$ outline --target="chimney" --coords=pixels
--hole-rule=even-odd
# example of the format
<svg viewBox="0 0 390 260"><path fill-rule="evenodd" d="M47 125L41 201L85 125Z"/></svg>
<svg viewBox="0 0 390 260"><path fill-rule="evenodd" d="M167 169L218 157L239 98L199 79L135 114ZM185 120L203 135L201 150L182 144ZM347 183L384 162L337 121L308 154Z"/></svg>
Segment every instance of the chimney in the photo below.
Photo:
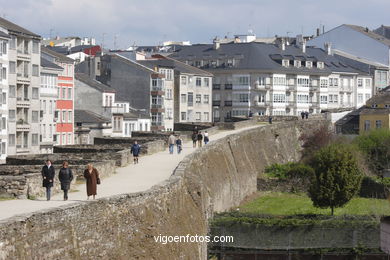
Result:
<svg viewBox="0 0 390 260"><path fill-rule="evenodd" d="M332 55L331 43L329 42L325 42L324 46L325 52L326 50L327 55Z"/></svg>
<svg viewBox="0 0 390 260"><path fill-rule="evenodd" d="M320 34L320 28L317 28L316 31L316 36L319 36Z"/></svg>
<svg viewBox="0 0 390 260"><path fill-rule="evenodd" d="M216 37L215 39L214 37L213 44L213 48L216 50L220 48L220 40Z"/></svg>
<svg viewBox="0 0 390 260"><path fill-rule="evenodd" d="M302 43L302 52L305 53L306 53L306 40L304 39Z"/></svg>
<svg viewBox="0 0 390 260"><path fill-rule="evenodd" d="M281 42L281 49L284 51L286 48L286 44L284 39L282 39Z"/></svg>

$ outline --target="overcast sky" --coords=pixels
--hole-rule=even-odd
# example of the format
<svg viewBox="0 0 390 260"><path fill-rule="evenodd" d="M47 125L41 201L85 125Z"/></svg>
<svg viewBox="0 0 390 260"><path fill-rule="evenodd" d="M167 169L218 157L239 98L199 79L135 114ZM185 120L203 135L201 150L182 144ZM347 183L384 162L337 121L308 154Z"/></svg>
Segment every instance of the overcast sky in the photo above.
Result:
<svg viewBox="0 0 390 260"><path fill-rule="evenodd" d="M97 42L101 43L104 35L104 46L114 48L114 38L116 38L116 48L126 48L134 44L139 45L155 45L162 41L173 40L181 41L188 40L192 43L201 43L210 42L216 36L223 37L227 35L231 37L235 34L245 34L250 29L259 37L278 35L288 35L292 36L299 34L312 35L320 24L324 25L327 30L344 23L354 24L368 27L373 30L383 24L390 25L390 0L248 0L97 0L0 0L0 15L11 21L45 37L54 36L91 36L96 38Z"/></svg>

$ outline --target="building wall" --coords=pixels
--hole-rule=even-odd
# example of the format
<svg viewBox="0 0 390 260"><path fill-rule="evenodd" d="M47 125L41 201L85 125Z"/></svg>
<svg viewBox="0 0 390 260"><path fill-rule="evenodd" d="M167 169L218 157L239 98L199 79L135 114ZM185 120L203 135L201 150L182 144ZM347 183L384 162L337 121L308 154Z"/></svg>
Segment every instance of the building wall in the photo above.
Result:
<svg viewBox="0 0 390 260"><path fill-rule="evenodd" d="M57 119L56 130L57 133L56 142L57 145L74 144L74 93L74 63L55 62L60 66L64 68L63 72L58 76L58 93L57 107L56 114L58 115Z"/></svg>
<svg viewBox="0 0 390 260"><path fill-rule="evenodd" d="M8 142L8 123L9 119L8 114L8 102L9 92L8 88L9 68L9 57L8 59L9 47L8 38L0 38L1 48L0 53L0 74L1 72L0 79L0 112L0 163L4 163L7 156Z"/></svg>
<svg viewBox="0 0 390 260"><path fill-rule="evenodd" d="M75 109L80 110L88 110L94 112L98 114L103 115L103 108L104 104L103 93L78 80L76 78L75 80L75 86L74 105Z"/></svg>
<svg viewBox="0 0 390 260"><path fill-rule="evenodd" d="M360 115L359 126L359 134L363 134L371 130L377 129L376 125L377 123L377 121L381 121L381 128L388 129L390 129L390 114L362 114ZM370 121L370 125L369 129L366 130L365 124L366 126L366 121Z"/></svg>

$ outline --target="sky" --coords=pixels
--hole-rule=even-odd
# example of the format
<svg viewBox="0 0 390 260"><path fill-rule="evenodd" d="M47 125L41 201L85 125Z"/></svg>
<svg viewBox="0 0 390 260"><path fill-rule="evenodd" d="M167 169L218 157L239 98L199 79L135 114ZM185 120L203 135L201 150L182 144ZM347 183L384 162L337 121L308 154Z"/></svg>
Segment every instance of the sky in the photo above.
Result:
<svg viewBox="0 0 390 260"><path fill-rule="evenodd" d="M311 35L315 33L317 27L325 26L325 31L345 23L359 25L373 29L383 24L390 25L390 0L384 0L240 0L89 0L0 0L0 16L46 38L53 36L66 36L95 37L98 44L102 44L107 48L125 49L133 45L156 45L168 40L181 41L189 41L193 43L210 43L215 36L222 38L226 36L231 37L236 34L246 34L250 29L259 37L270 37L275 35L294 36L298 34Z"/></svg>

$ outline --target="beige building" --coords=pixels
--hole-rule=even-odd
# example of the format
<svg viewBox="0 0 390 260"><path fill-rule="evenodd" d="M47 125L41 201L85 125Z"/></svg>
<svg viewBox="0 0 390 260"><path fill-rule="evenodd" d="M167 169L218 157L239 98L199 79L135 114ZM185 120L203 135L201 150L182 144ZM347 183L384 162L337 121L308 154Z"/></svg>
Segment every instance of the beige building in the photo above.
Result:
<svg viewBox="0 0 390 260"><path fill-rule="evenodd" d="M9 91L8 105L9 111L8 134L9 143L8 148L8 155L35 153L39 153L39 141L40 125L39 121L40 101L39 89L40 85L40 47L41 37L0 17L0 28L7 29L11 38L9 44L9 79L8 77Z"/></svg>

